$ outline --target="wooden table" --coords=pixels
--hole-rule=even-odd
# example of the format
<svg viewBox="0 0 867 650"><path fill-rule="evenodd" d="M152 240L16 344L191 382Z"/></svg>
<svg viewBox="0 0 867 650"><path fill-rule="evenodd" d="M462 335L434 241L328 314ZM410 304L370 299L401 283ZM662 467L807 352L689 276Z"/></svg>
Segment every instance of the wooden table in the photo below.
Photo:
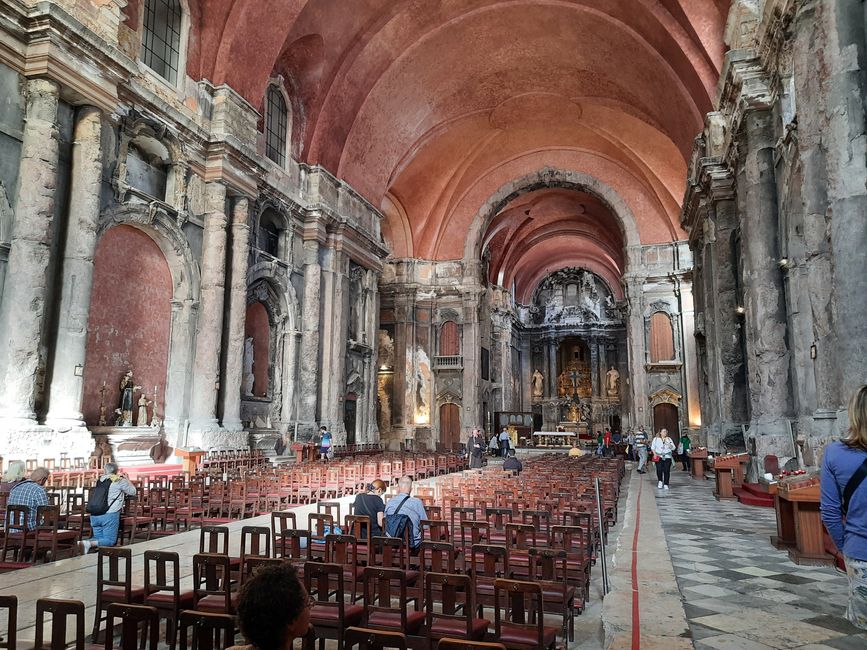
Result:
<svg viewBox="0 0 867 650"><path fill-rule="evenodd" d="M834 564L834 558L825 551L823 535L824 530L820 515L820 486L816 484L802 486L779 484L775 499L775 509L777 520L777 535L771 537L771 543L778 549L786 549L791 560L797 564L815 565L820 566Z"/></svg>
<svg viewBox="0 0 867 650"><path fill-rule="evenodd" d="M705 468L707 463L708 455L707 449L697 449L695 450L690 450L686 453L691 460L690 465L690 474L693 479L699 480L703 480L706 478L705 473Z"/></svg>
<svg viewBox="0 0 867 650"><path fill-rule="evenodd" d="M714 463L714 468L716 484L716 488L714 495L717 500L731 500L736 499L733 490L734 487L739 487L743 484L744 476L744 471L743 467L749 460L749 454L744 453L724 456L716 456Z"/></svg>
<svg viewBox="0 0 867 650"><path fill-rule="evenodd" d="M315 445L312 443L308 443L294 442L289 448L296 453L296 463L301 463L307 461L311 461L315 459Z"/></svg>
<svg viewBox="0 0 867 650"><path fill-rule="evenodd" d="M176 449L175 454L182 459L182 468L185 473L189 473L192 477L196 473L203 457L205 456L207 452L203 450L194 450Z"/></svg>

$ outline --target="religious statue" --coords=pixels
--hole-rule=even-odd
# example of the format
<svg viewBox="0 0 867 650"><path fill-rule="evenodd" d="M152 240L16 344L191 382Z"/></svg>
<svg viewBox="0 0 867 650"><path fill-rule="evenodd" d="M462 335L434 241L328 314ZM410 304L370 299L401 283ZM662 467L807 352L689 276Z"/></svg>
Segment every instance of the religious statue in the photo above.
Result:
<svg viewBox="0 0 867 650"><path fill-rule="evenodd" d="M569 421L578 423L580 414L578 404L572 403L568 409L568 413L567 417Z"/></svg>
<svg viewBox="0 0 867 650"><path fill-rule="evenodd" d="M619 397L619 383L620 373L612 366L606 374L606 392L608 397Z"/></svg>
<svg viewBox="0 0 867 650"><path fill-rule="evenodd" d="M243 379L244 395L247 397L253 397L254 379L253 369L254 357L254 345L252 337L246 337L244 344L244 357L243 361L244 369Z"/></svg>
<svg viewBox="0 0 867 650"><path fill-rule="evenodd" d="M133 374L132 370L128 370L124 375L120 383L120 405L119 409L121 414L120 422L120 426L127 427L133 426L133 392L141 389L141 386L136 386L133 380Z"/></svg>
<svg viewBox="0 0 867 650"><path fill-rule="evenodd" d="M558 391L560 396L572 396L574 385L569 373L565 371L558 376Z"/></svg>
<svg viewBox="0 0 867 650"><path fill-rule="evenodd" d="M138 411L136 425L140 427L148 426L148 418L147 407L154 402L147 400L145 393L141 393L138 403Z"/></svg>
<svg viewBox="0 0 867 650"><path fill-rule="evenodd" d="M543 396L543 386L544 378L541 372L537 368L532 375L532 379L533 397L539 398Z"/></svg>
<svg viewBox="0 0 867 650"><path fill-rule="evenodd" d="M591 406L589 402L583 402L580 407L581 411L581 421L587 423L591 422L592 414L592 410Z"/></svg>

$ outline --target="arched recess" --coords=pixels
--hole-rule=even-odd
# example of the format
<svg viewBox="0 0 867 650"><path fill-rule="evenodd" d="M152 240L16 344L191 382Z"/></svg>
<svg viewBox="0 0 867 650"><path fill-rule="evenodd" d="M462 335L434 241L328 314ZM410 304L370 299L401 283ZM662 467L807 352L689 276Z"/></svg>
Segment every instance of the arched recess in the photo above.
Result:
<svg viewBox="0 0 867 650"><path fill-rule="evenodd" d="M269 421L272 428L284 429L297 418L296 397L299 333L298 328L300 308L295 289L281 268L275 269L273 262L262 261L250 267L247 278L248 284L247 306L260 302L267 312L270 331L270 341L268 357L270 390L267 401L257 403L247 399L242 400L241 421L255 421L256 417Z"/></svg>
<svg viewBox="0 0 867 650"><path fill-rule="evenodd" d="M198 269L191 249L174 216L157 206L128 203L107 211L103 216L98 235L98 248L107 233L116 227L127 227L147 236L151 241L138 239L139 244L146 247L152 244L161 252L170 276L169 307L165 324L168 330L168 345L165 376L158 384L164 391L164 400L157 403L157 410L173 445L181 423L186 419L191 379L189 374L196 328L196 308L200 290ZM141 294L152 280L141 278L139 286L132 286L130 273L122 272L119 277L113 277L112 281L131 295ZM87 400L93 400L92 388L89 384L87 361L85 367L85 413L87 413ZM99 299L94 295L91 305L91 312L99 308ZM96 382L100 388L103 378L94 375L90 382ZM126 260L125 269L133 272L128 260ZM87 356L91 356L91 347L88 343ZM154 386L143 386L152 393ZM155 310L159 305L151 305Z"/></svg>

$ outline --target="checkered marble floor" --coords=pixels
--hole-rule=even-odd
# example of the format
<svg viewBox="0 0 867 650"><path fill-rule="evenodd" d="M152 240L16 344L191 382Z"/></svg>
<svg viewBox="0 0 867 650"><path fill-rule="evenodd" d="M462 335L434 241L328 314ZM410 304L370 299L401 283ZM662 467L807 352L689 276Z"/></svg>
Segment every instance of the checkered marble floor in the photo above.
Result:
<svg viewBox="0 0 867 650"><path fill-rule="evenodd" d="M673 469L670 491L657 490L655 473L651 470L645 476L656 492L657 504L695 646L699 650L764 650L769 648L844 649L867 649L867 634L861 633L846 620L847 578L832 567L799 566L790 561L786 553L772 547L768 539L776 530L774 509L745 506L735 501L717 502L712 495L713 481L692 481L686 472Z"/></svg>

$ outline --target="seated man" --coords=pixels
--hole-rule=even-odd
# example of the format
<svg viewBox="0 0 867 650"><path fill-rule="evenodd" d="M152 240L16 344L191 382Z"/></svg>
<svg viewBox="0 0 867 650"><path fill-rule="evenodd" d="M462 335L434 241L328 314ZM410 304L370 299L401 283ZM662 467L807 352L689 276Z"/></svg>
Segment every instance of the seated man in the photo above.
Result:
<svg viewBox="0 0 867 650"><path fill-rule="evenodd" d="M514 449L510 449L508 458L503 462L503 470L510 471L517 471L518 474L523 470L522 464L516 457L516 453Z"/></svg>
<svg viewBox="0 0 867 650"><path fill-rule="evenodd" d="M51 473L45 467L38 467L33 471L28 479L18 482L9 493L7 505L26 505L29 509L26 525L29 530L33 530L36 525L37 507L51 504L44 487ZM22 523L18 520L17 524Z"/></svg>
<svg viewBox="0 0 867 650"><path fill-rule="evenodd" d="M422 501L416 497L411 496L412 480L409 476L403 476L398 483L398 495L390 499L385 506L385 518L387 523L389 518L398 515L406 515L410 520L412 527L410 538L410 545L414 549L421 545L422 537L422 531L420 521L428 519Z"/></svg>
<svg viewBox="0 0 867 650"><path fill-rule="evenodd" d="M584 452L580 449L574 440L571 444L571 448L568 454L571 457L576 457L584 455Z"/></svg>
<svg viewBox="0 0 867 650"><path fill-rule="evenodd" d="M293 566L287 562L279 565L261 567L243 585L238 596L237 613L242 633L249 642L249 646L234 646L229 650L287 650L292 648L293 640L306 635L311 621L310 599Z"/></svg>

